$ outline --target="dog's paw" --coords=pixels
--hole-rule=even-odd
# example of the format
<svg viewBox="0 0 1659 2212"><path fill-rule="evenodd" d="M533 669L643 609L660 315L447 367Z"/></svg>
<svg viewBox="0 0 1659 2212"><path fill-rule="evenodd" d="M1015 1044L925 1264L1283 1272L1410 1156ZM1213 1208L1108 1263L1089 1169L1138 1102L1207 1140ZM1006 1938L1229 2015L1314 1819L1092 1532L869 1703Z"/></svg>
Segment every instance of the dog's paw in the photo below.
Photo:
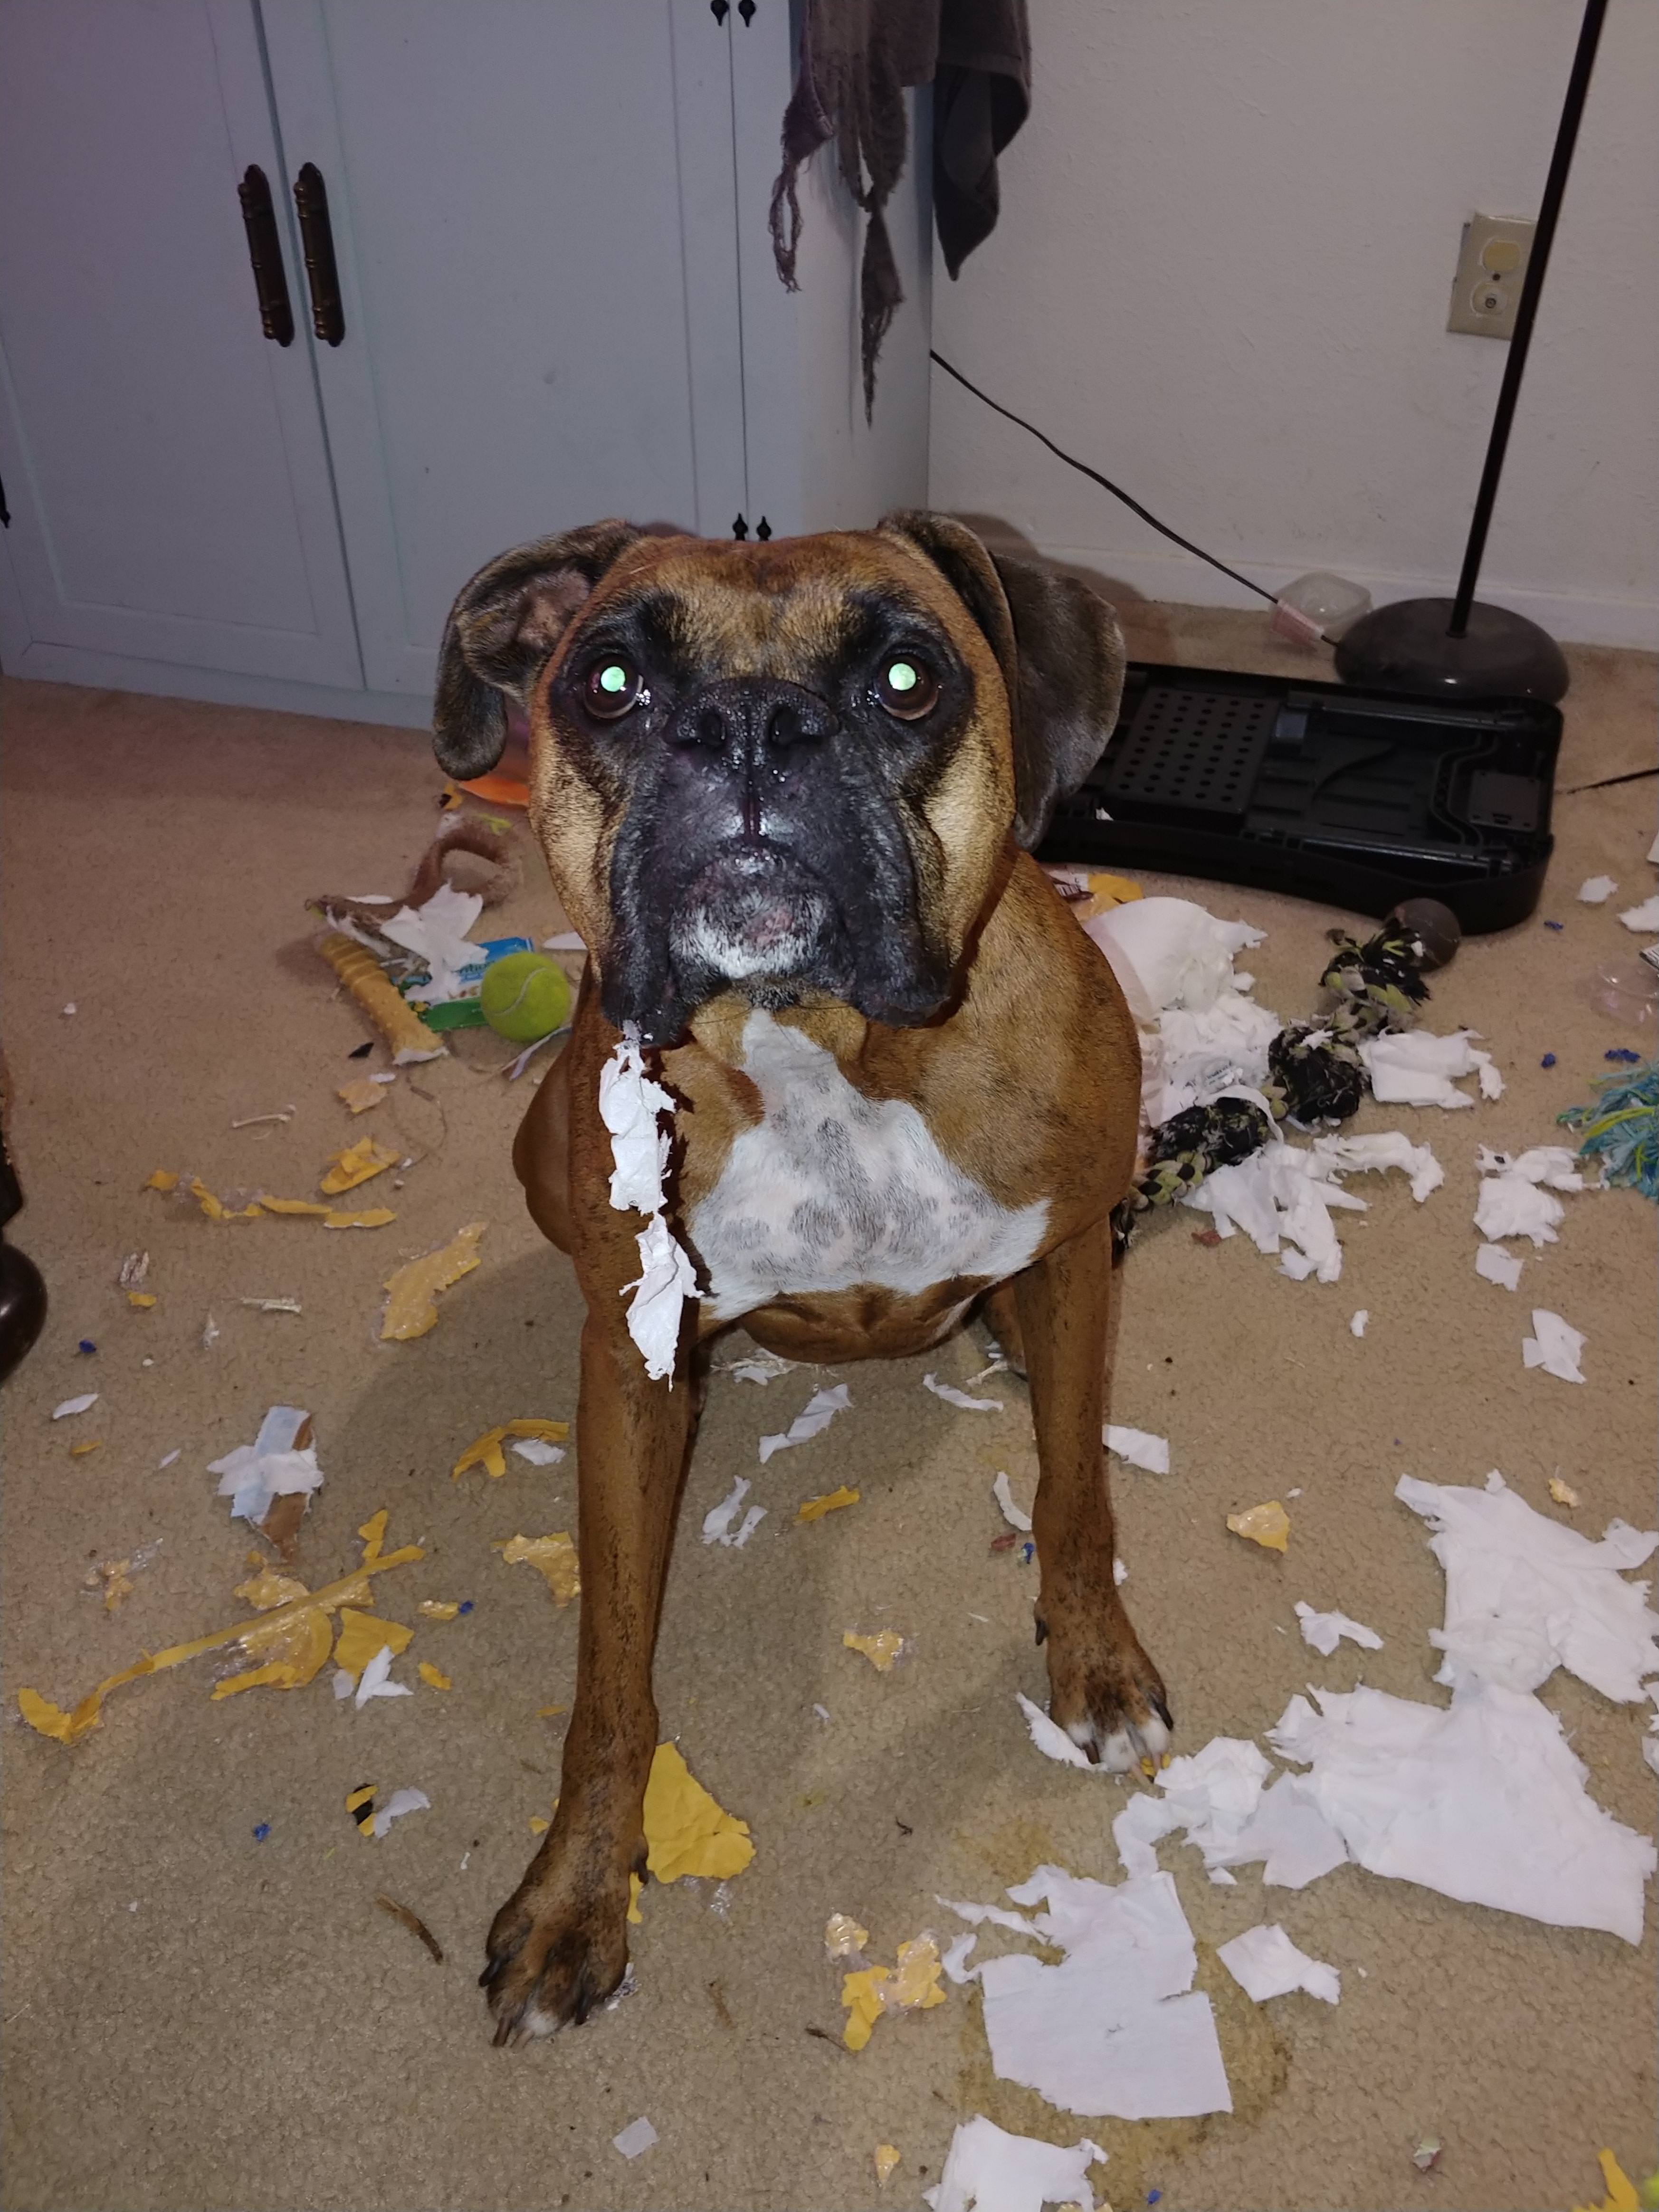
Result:
<svg viewBox="0 0 1659 2212"><path fill-rule="evenodd" d="M479 1979L495 2021L494 2044L499 2048L553 2034L566 2025L580 2025L619 1989L628 1967L626 1917L629 1895L626 1873L620 1882L580 1889L550 1870L541 1874L534 1865L520 1888L496 1914L489 1935L487 1964Z"/></svg>
<svg viewBox="0 0 1659 2212"><path fill-rule="evenodd" d="M1120 1606L1115 1618L1068 1627L1051 1620L1047 1636L1052 1717L1091 1761L1111 1771L1129 1771L1148 1760L1157 1765L1172 1741L1173 1721L1161 1676L1143 1650Z"/></svg>

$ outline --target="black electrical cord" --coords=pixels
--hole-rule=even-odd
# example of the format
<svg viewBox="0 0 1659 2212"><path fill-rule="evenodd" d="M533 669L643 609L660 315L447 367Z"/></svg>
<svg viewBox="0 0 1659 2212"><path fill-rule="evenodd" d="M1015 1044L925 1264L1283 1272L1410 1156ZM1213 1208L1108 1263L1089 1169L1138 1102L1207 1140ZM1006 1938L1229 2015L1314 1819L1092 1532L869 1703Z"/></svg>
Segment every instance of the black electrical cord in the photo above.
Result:
<svg viewBox="0 0 1659 2212"><path fill-rule="evenodd" d="M1102 487L1160 534L1269 603L1276 603L1277 595L1210 554L1166 525L1122 489L1094 469L1065 452L1036 426L988 396L938 352L930 349L930 359L992 410L1026 430L1061 460Z"/></svg>

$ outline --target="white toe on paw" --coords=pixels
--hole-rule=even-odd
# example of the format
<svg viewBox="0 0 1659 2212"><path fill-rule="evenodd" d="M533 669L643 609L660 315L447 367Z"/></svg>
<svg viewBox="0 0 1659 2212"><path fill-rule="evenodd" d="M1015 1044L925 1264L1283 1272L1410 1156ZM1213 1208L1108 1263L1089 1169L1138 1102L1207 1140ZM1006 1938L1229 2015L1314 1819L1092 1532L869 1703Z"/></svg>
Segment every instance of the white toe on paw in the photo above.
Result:
<svg viewBox="0 0 1659 2212"><path fill-rule="evenodd" d="M1092 1753L1097 1762L1105 1771L1127 1772L1137 1769L1145 1759L1158 1759L1171 1741L1170 1731L1157 1716L1150 1713L1143 1724L1124 1727L1106 1734L1091 1719L1066 1723L1066 1734L1084 1751Z"/></svg>
<svg viewBox="0 0 1659 2212"><path fill-rule="evenodd" d="M556 2033L564 2023L557 2014L543 2009L537 2004L532 2003L526 2006L518 2022L517 2034L523 2039L550 2037Z"/></svg>

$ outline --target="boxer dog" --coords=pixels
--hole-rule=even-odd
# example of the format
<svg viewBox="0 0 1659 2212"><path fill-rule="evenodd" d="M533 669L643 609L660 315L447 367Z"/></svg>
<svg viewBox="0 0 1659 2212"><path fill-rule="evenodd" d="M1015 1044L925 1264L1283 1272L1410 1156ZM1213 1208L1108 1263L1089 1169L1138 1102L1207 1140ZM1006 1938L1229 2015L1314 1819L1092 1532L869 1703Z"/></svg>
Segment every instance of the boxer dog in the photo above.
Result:
<svg viewBox="0 0 1659 2212"><path fill-rule="evenodd" d="M642 1796L658 1735L651 1668L662 1592L709 1338L732 1322L774 1352L810 1363L914 1355L936 1346L978 1304L1029 1382L1038 1454L1036 1640L1046 1644L1053 1717L1095 1762L1121 1770L1164 1751L1172 1723L1164 1690L1118 1597L1102 1425L1112 1264L1109 1218L1133 1174L1139 1081L1137 1034L1111 972L1031 858L1058 796L1078 787L1114 727L1124 663L1114 611L1079 582L996 555L948 517L901 512L871 531L733 545L603 522L501 555L465 586L446 627L434 715L437 758L458 779L485 774L503 749L507 699L521 703L532 730L531 817L562 902L590 951L566 1049L542 1082L517 1136L514 1160L537 1224L573 1261L586 1300L577 1421L581 1598L577 1681L556 1817L519 1887L493 1920L483 1979L501 2045L581 2021L623 1978L630 1873L645 1873ZM610 1204L611 1149L598 1093L627 1024L676 1102L667 1216L696 1269L672 1375L652 1380L625 1323L642 1217Z"/></svg>

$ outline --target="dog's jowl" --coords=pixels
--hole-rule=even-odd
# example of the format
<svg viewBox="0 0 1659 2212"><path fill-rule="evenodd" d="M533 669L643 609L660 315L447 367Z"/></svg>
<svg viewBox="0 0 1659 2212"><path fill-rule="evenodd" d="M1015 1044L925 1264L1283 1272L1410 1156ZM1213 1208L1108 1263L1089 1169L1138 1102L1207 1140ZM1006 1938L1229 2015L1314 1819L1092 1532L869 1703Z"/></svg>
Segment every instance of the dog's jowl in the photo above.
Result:
<svg viewBox="0 0 1659 2212"><path fill-rule="evenodd" d="M577 1686L554 1825L490 1931L484 1981L501 2043L581 2021L623 1977L630 1873L645 1871L641 1805L657 1732L650 1669L659 1605L709 1339L732 1322L779 1354L819 1362L922 1352L980 1305L1029 1378L1041 1474L1033 1516L1053 1716L1093 1759L1119 1768L1164 1748L1170 1727L1163 1687L1119 1601L1102 1434L1111 1265L1109 1216L1133 1176L1139 1081L1137 1036L1111 974L1030 858L1057 797L1078 785L1110 734L1122 678L1121 646L1112 610L1079 582L998 556L948 518L905 513L868 532L735 546L601 524L503 554L460 592L444 638L435 719L437 755L453 775L481 775L501 753L507 696L529 713L532 820L563 904L591 951L568 1042L526 1113L514 1157L537 1223L574 1261L586 1301L578 1414L581 1605ZM625 1323L641 1218L609 1204L611 1158L598 1090L627 1024L677 1103L667 1215L697 1272L672 1378L651 1380Z"/></svg>

